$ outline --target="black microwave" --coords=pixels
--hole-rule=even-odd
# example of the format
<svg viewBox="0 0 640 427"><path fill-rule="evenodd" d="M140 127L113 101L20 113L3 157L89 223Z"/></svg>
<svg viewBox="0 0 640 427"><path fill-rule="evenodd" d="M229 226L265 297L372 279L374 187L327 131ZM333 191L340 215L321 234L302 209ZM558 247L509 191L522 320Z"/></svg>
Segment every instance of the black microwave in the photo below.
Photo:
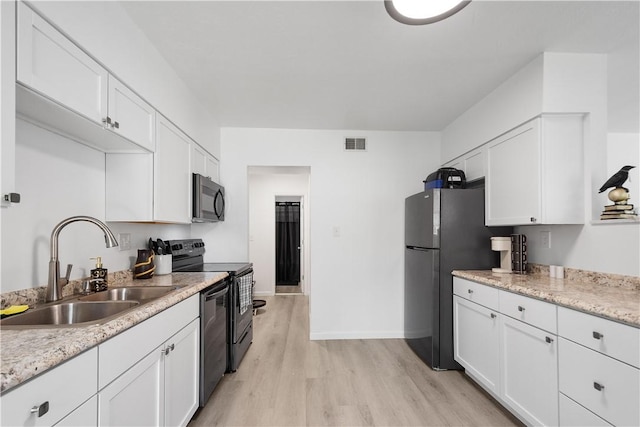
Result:
<svg viewBox="0 0 640 427"><path fill-rule="evenodd" d="M224 187L216 183L209 178L193 172L193 215L192 222L211 222L224 221L225 201L225 196Z"/></svg>

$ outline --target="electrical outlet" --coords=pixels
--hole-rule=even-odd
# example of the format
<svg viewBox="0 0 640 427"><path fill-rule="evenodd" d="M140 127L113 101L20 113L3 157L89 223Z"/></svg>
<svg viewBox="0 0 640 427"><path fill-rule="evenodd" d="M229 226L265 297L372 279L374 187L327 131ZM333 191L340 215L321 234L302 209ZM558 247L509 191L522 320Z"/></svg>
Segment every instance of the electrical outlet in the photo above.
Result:
<svg viewBox="0 0 640 427"><path fill-rule="evenodd" d="M542 248L549 249L551 248L551 235L550 231L540 231L540 240L541 244L540 244Z"/></svg>
<svg viewBox="0 0 640 427"><path fill-rule="evenodd" d="M131 248L131 237L130 233L119 233L118 236L119 250L122 251L130 250Z"/></svg>

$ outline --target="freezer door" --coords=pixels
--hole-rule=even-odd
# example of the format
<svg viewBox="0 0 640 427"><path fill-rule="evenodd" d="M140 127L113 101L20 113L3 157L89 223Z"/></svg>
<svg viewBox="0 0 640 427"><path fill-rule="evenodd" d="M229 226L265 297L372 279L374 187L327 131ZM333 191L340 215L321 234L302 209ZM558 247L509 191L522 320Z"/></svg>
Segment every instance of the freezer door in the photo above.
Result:
<svg viewBox="0 0 640 427"><path fill-rule="evenodd" d="M413 249L405 248L405 317L404 321L406 341L418 356L433 368L439 367L440 359L438 351L439 345L439 251L430 249Z"/></svg>
<svg viewBox="0 0 640 427"><path fill-rule="evenodd" d="M405 199L405 246L427 248L439 248L440 244L439 234L440 222L440 189L433 189L413 195Z"/></svg>

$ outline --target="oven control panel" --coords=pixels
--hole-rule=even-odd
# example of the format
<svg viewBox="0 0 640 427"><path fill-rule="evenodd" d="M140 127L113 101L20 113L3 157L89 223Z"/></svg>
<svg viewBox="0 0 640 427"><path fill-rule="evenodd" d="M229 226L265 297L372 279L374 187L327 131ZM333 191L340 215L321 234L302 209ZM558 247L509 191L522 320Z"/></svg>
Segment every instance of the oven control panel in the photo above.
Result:
<svg viewBox="0 0 640 427"><path fill-rule="evenodd" d="M171 240L167 242L168 244L169 251L174 257L178 256L195 257L193 256L203 255L205 252L205 246L204 242L200 239L186 239L182 240Z"/></svg>

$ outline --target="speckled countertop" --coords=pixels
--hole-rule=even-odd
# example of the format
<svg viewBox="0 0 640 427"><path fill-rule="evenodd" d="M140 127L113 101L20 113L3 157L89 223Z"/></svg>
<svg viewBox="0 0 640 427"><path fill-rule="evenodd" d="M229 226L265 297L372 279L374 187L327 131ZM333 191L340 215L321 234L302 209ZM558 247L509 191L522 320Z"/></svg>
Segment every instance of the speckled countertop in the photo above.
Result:
<svg viewBox="0 0 640 427"><path fill-rule="evenodd" d="M103 342L121 332L197 293L208 286L226 277L228 273L174 273L169 275L157 276L147 280L123 281L116 286L180 286L181 288L147 304L142 305L108 322L79 327L58 327L43 329L9 329L1 328L0 333L0 392L3 393L29 379Z"/></svg>
<svg viewBox="0 0 640 427"><path fill-rule="evenodd" d="M480 270L463 271L455 270L452 275L487 285L549 302L640 328L640 279L627 276L623 276L607 278L576 274L569 275L563 279L548 277L548 271L522 275L516 274L500 274L489 271Z"/></svg>

